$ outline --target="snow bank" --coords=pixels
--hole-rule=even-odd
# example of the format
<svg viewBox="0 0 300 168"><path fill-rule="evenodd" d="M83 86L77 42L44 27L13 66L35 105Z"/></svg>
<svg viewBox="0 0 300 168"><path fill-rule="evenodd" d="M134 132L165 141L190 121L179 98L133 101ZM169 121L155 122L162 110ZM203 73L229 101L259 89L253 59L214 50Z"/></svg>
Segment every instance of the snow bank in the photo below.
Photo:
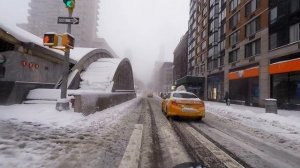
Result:
<svg viewBox="0 0 300 168"><path fill-rule="evenodd" d="M252 107L240 105L236 105L226 106L225 103L209 102L205 102L206 107L206 111L225 118L232 119L239 121L243 124L250 127L254 128L258 128L274 134L283 135L292 139L300 139L300 111L278 110L278 114L269 113L265 113L265 108Z"/></svg>
<svg viewBox="0 0 300 168"><path fill-rule="evenodd" d="M121 115L115 112L121 112L126 111L126 109L137 101L137 98L107 109L100 112L95 113L88 116L83 116L82 113L76 113L72 111L64 111L60 112L55 110L55 104L25 104L6 106L0 106L0 120L10 120L22 122L29 122L38 123L54 127L80 127L80 128L92 125L96 121L103 121L109 119L113 122L117 122L116 118L110 119L113 114Z"/></svg>

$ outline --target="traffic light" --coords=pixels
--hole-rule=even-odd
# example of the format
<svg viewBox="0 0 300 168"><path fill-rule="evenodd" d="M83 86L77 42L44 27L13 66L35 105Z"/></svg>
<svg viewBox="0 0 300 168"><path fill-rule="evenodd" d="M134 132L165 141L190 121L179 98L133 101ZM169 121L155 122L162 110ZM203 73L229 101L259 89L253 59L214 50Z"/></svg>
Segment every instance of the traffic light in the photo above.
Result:
<svg viewBox="0 0 300 168"><path fill-rule="evenodd" d="M67 48L72 49L74 48L74 38L71 34L67 33L63 33L65 34L62 34L62 45Z"/></svg>
<svg viewBox="0 0 300 168"><path fill-rule="evenodd" d="M45 33L44 36L43 41L43 45L46 46L57 46L58 40L58 35L54 33Z"/></svg>
<svg viewBox="0 0 300 168"><path fill-rule="evenodd" d="M63 0L64 3L68 9L73 9L75 6L75 0Z"/></svg>

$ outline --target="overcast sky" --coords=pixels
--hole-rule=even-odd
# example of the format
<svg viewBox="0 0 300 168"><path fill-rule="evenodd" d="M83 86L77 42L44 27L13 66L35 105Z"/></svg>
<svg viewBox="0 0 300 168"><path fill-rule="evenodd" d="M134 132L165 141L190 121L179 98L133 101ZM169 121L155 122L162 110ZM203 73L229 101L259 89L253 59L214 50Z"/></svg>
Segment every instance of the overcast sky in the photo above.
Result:
<svg viewBox="0 0 300 168"><path fill-rule="evenodd" d="M165 61L173 61L173 52L181 37L188 30L189 0L101 0L99 13L100 13L99 19L98 36L100 37L104 37L109 44L120 57L130 57L131 61L132 61L134 74L143 80L148 81L151 76L153 69L154 62L159 59L163 59ZM0 19L18 23L27 22L27 18L28 2L31 0L19 0L15 1L7 0L0 0Z"/></svg>

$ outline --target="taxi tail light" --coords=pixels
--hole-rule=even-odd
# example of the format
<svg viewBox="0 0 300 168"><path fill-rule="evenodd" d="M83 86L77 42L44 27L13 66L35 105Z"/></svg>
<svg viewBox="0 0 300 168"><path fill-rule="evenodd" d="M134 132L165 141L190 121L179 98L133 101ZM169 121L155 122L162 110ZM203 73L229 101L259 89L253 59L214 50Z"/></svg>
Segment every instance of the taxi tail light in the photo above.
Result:
<svg viewBox="0 0 300 168"><path fill-rule="evenodd" d="M171 101L171 104L175 106L178 106L178 103L175 101Z"/></svg>
<svg viewBox="0 0 300 168"><path fill-rule="evenodd" d="M202 101L198 101L194 103L201 106L204 106L204 103Z"/></svg>

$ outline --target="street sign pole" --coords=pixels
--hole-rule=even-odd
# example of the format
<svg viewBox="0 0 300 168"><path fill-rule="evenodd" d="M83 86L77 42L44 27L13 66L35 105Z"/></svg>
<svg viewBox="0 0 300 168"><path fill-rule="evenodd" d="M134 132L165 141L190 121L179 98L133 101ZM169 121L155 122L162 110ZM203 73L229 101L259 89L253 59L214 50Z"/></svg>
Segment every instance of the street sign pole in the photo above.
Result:
<svg viewBox="0 0 300 168"><path fill-rule="evenodd" d="M56 104L56 109L59 111L65 110L69 110L69 102L67 100L67 84L68 82L69 66L70 48L66 48L66 50L64 56L65 59L64 64L64 68L62 80L61 87L61 98ZM71 34L71 23L69 23L67 29L67 33ZM69 17L72 17L72 11L74 10L68 10L69 12Z"/></svg>

